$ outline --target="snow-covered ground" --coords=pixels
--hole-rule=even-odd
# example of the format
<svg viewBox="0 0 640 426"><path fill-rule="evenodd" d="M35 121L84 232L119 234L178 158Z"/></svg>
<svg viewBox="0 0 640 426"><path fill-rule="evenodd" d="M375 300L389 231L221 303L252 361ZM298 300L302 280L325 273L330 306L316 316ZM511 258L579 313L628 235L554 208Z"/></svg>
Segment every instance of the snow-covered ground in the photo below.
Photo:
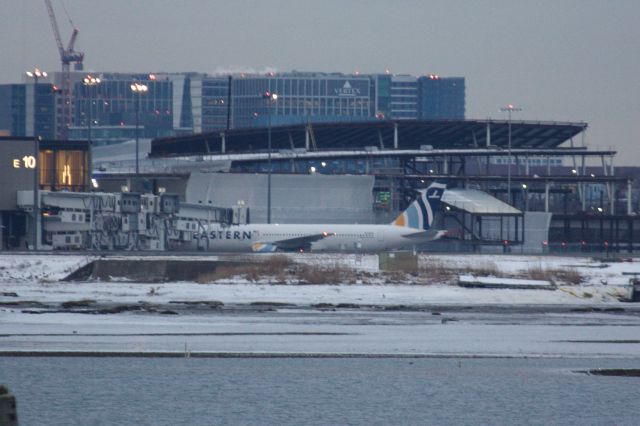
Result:
<svg viewBox="0 0 640 426"><path fill-rule="evenodd" d="M318 303L347 303L391 305L446 304L618 304L620 299L630 296L629 274L640 273L640 260L620 262L601 262L586 258L539 256L447 255L420 256L420 263L428 269L429 265L439 268L443 265L461 270L476 269L488 269L515 276L533 269L548 270L572 270L584 277L581 285L560 285L557 291L490 289L468 289L445 283L433 285L414 285L410 283L362 285L271 285L268 280L253 282L243 279L226 280L225 283L201 284L188 282L170 283L94 282L71 283L59 281L71 272L94 259L89 256L65 255L0 255L0 286L2 293L16 293L19 297L0 296L0 301L34 300L44 303L58 303L75 300L89 299L101 302L124 303L143 301L154 303L166 303L172 300L216 300L226 303L249 303L259 301L267 301L308 305ZM297 262L327 265L338 265L371 272L378 272L378 258L374 255L295 254L290 256ZM198 259L195 255L187 259Z"/></svg>
<svg viewBox="0 0 640 426"><path fill-rule="evenodd" d="M463 270L470 268L485 269L516 276L532 269L572 269L584 277L582 285L562 285L556 291L464 288L449 284L414 285L410 284L273 285L267 281L201 284L189 282L159 283L113 282L60 282L67 274L93 259L87 256L65 255L0 256L0 351L179 352L186 349L191 352L273 354L363 354L459 356L535 356L640 357L640 306L618 301L629 294L629 274L640 272L639 261L601 263L587 258L512 256L450 255L422 256L421 265L452 265ZM352 267L370 272L378 271L377 256L329 255L291 255L298 262ZM62 302L91 300L94 305L107 306L144 303L160 309L98 315L54 311ZM192 309L172 302L218 301L224 303L224 309ZM179 315L162 315L162 309L175 309ZM264 302L273 302L273 306L263 310Z"/></svg>

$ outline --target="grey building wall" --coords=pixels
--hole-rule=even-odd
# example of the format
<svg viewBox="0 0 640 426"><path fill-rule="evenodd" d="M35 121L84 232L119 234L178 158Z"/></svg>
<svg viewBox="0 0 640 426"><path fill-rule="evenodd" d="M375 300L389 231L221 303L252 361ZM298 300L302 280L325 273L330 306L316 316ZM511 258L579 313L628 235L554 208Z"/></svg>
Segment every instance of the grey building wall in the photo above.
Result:
<svg viewBox="0 0 640 426"><path fill-rule="evenodd" d="M374 181L373 176L281 175L272 175L272 223L373 223L373 198L372 193ZM186 202L207 204L219 207L231 207L242 199L250 210L251 223L267 223L267 174L192 173L187 185Z"/></svg>
<svg viewBox="0 0 640 426"><path fill-rule="evenodd" d="M543 212L525 212L524 219L524 225L525 227L523 249L527 253L542 253L545 247L543 243L549 239L549 231L552 214Z"/></svg>
<svg viewBox="0 0 640 426"><path fill-rule="evenodd" d="M0 142L0 159L2 163L0 170L0 211L12 211L17 209L17 196L16 192L20 190L31 190L34 188L35 168L28 168L24 159L25 157L34 156L35 142L31 140L20 140L2 139Z"/></svg>

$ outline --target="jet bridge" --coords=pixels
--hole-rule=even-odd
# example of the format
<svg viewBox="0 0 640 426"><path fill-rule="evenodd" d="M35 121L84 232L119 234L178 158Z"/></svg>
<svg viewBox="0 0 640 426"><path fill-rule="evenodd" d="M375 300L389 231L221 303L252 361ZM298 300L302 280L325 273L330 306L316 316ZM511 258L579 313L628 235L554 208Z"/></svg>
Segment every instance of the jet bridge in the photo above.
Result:
<svg viewBox="0 0 640 426"><path fill-rule="evenodd" d="M505 251L509 251L509 246L523 243L525 234L525 224L523 212L498 199L483 191L472 189L447 189L441 199L444 206L444 228L448 230L448 236L476 245L502 245Z"/></svg>
<svg viewBox="0 0 640 426"><path fill-rule="evenodd" d="M181 203L177 195L164 193L159 195L134 193L129 192L111 193L52 192L42 190L34 198L33 191L17 191L18 206L31 214L31 220L36 220L38 240L37 248L67 250L78 249L101 250L151 250L162 251L168 248L171 241L189 242L197 238L210 223L234 224L245 223L248 215L244 206L228 208Z"/></svg>

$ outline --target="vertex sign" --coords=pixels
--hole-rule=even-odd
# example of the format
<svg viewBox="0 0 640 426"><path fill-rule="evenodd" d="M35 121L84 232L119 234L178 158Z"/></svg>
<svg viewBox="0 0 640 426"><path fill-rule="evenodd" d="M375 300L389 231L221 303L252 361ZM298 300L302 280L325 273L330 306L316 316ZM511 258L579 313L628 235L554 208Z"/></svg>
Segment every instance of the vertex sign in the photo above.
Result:
<svg viewBox="0 0 640 426"><path fill-rule="evenodd" d="M358 96L362 93L361 92L359 88L354 88L349 81L346 81L342 87L338 87L334 88L334 94L338 96Z"/></svg>

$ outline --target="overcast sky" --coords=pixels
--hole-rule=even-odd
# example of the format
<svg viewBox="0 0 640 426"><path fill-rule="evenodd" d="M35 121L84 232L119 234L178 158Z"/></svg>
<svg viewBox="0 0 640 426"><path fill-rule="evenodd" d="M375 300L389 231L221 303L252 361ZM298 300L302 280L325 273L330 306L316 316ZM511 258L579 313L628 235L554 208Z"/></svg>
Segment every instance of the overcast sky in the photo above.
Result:
<svg viewBox="0 0 640 426"><path fill-rule="evenodd" d="M523 109L513 119L567 121L586 121L589 125L585 143L594 148L617 148L617 165L640 165L640 0L392 0L357 1L353 0L172 0L52 0L65 45L72 34L65 7L80 32L76 48L85 52L85 69L97 71L195 71L212 73L227 70L328 71L377 73L389 68L393 74L435 74L466 77L467 118L507 118L499 109L510 102ZM0 9L0 83L20 82L24 71L35 66L55 71L61 68L44 0L3 0Z"/></svg>

